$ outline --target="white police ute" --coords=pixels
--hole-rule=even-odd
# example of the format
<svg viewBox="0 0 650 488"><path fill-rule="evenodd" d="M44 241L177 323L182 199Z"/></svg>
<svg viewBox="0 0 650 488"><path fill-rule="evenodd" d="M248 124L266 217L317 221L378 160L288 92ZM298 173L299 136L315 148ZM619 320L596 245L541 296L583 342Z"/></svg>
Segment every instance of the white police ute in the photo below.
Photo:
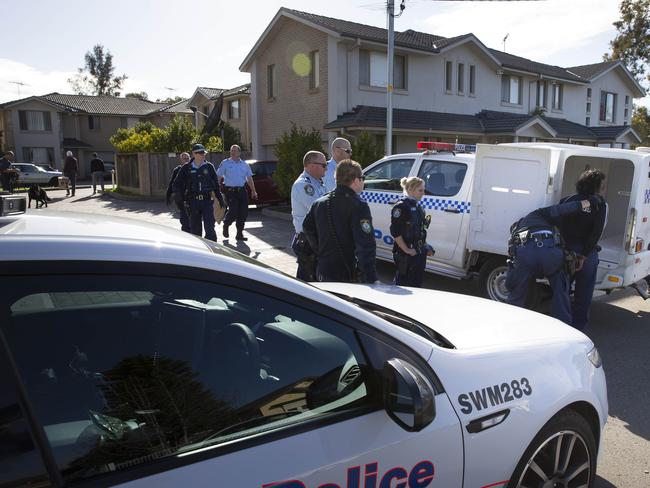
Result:
<svg viewBox="0 0 650 488"><path fill-rule="evenodd" d="M491 301L435 291L379 285L319 284L318 288L282 274L228 248L165 227L126 219L53 212L0 217L0 486L73 486L299 488L409 488L594 486L598 450L608 410L605 376L597 350L586 336L552 318Z"/></svg>
<svg viewBox="0 0 650 488"><path fill-rule="evenodd" d="M601 169L607 176L604 196L608 204L608 220L600 240L599 265L595 288L608 292L630 286L634 287L644 299L650 298L650 171L650 152L642 148L636 151L563 144L539 143L487 144L469 145L431 142L419 142L418 147L422 152L389 156L365 168L365 189L362 196L371 209L379 258L392 261L393 238L390 234L391 208L401 197L400 178L416 175L425 181L425 196L420 203L431 220L428 232L428 242L436 251L427 261L427 270L456 278L477 277L482 296L505 302L508 292L505 286L507 247L510 225L534 209L559 203L561 198L575 193L575 183L583 170L588 167Z"/></svg>

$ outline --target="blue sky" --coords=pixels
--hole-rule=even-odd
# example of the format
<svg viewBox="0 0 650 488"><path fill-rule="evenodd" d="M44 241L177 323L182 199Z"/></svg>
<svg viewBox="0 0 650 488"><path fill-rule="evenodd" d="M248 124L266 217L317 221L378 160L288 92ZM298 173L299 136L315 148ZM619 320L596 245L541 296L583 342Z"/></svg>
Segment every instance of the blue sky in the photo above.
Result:
<svg viewBox="0 0 650 488"><path fill-rule="evenodd" d="M3 0L3 28L0 32L0 103L18 98L18 87L10 81L27 83L20 88L20 97L51 92L72 93L66 81L83 63L84 53L100 42L113 53L117 74L125 73L129 76L124 91L146 91L152 99L173 94L189 97L197 86L229 88L249 81L249 74L239 72L238 67L277 11L282 6L357 22L386 27L385 5L379 0L280 1L166 0L114 0L110 2L67 0L56 2L41 0ZM449 2L430 0L406 0L406 11L396 22L396 31L411 29L446 36L454 36L473 31L488 47L501 49L503 36L509 34L505 49L511 53L554 65L569 66L599 62L616 32L612 24L618 17L618 0L553 0L526 2Z"/></svg>

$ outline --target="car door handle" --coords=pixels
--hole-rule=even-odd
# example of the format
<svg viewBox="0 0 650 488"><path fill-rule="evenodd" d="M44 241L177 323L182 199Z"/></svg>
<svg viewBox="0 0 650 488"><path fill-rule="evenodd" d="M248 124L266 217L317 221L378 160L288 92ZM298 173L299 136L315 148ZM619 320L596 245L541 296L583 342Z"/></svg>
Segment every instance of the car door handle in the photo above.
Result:
<svg viewBox="0 0 650 488"><path fill-rule="evenodd" d="M461 213L460 209L453 207L455 208L445 208L444 210L445 212L458 214Z"/></svg>

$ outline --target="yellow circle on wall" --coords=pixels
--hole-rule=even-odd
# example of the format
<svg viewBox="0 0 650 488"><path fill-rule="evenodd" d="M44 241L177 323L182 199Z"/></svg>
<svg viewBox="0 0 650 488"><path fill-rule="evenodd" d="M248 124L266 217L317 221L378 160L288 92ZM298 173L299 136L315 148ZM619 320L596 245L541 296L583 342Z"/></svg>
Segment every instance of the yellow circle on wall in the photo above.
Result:
<svg viewBox="0 0 650 488"><path fill-rule="evenodd" d="M302 53L298 53L293 57L292 62L292 68L295 73L299 76L304 77L309 75L311 71L311 63L309 58L306 54Z"/></svg>

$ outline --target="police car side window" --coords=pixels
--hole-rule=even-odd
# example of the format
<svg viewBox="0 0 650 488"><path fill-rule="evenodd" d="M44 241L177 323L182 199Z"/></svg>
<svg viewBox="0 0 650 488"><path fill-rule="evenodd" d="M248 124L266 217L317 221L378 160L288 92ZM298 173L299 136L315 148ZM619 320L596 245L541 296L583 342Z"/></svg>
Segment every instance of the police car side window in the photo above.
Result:
<svg viewBox="0 0 650 488"><path fill-rule="evenodd" d="M415 159L392 159L381 163L365 173L365 190L381 190L401 192L402 190L400 183L401 178L409 176Z"/></svg>
<svg viewBox="0 0 650 488"><path fill-rule="evenodd" d="M464 181L467 170L467 165L463 163L445 161L441 160L424 160L421 165L418 176L424 180L425 184L425 195L448 196L455 196L460 190Z"/></svg>
<svg viewBox="0 0 650 488"><path fill-rule="evenodd" d="M244 440L270 432L278 432L310 420L352 415L376 404L374 387L369 386L369 371L354 331L315 313L279 299L225 285L176 278L149 276L65 276L12 277L11 286L0 281L9 291L0 300L0 327L8 342L38 422L42 425L53 455L65 482L121 471L182 453L192 463L192 452L215 446L210 455L219 456L219 445Z"/></svg>

